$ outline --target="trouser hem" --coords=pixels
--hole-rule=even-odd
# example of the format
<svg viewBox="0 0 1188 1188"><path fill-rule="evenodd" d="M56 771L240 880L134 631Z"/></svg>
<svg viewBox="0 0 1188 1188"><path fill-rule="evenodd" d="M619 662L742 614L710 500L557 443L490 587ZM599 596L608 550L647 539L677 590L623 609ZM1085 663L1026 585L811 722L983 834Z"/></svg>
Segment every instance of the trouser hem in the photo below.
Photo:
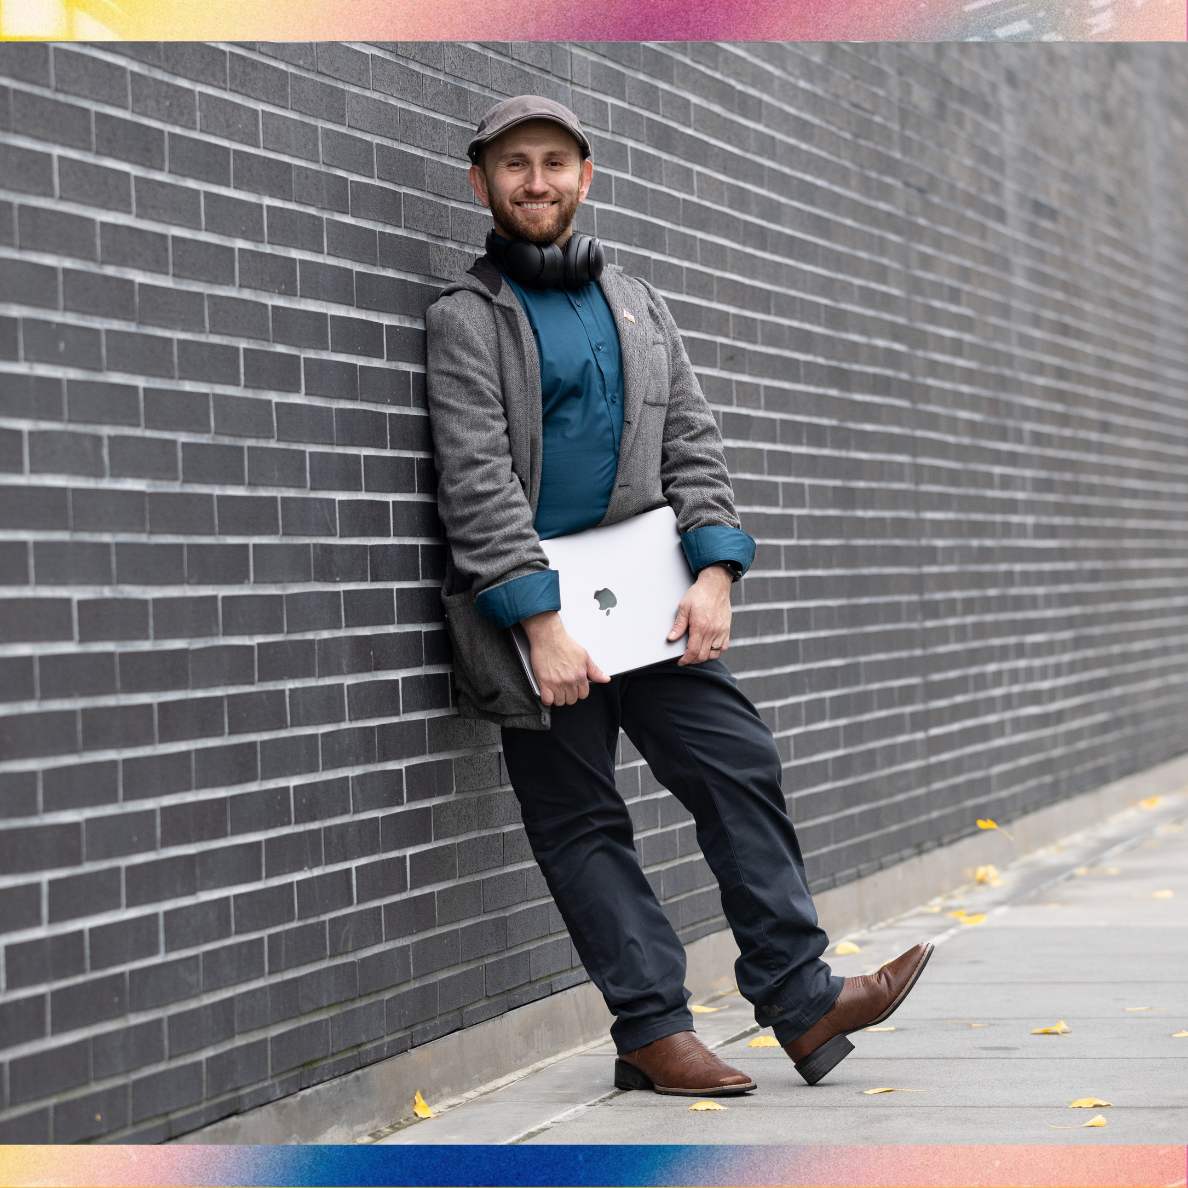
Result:
<svg viewBox="0 0 1188 1188"><path fill-rule="evenodd" d="M667 1017L663 1019L634 1025L614 1036L617 1054L622 1055L633 1051L659 1039L682 1032L694 1030L692 1015L685 1011L684 1015Z"/></svg>
<svg viewBox="0 0 1188 1188"><path fill-rule="evenodd" d="M830 978L832 993L826 1000L781 1016L768 1024L776 1038L782 1044L794 1041L805 1033L822 1018L832 1007L840 994L844 984L844 978L836 975Z"/></svg>

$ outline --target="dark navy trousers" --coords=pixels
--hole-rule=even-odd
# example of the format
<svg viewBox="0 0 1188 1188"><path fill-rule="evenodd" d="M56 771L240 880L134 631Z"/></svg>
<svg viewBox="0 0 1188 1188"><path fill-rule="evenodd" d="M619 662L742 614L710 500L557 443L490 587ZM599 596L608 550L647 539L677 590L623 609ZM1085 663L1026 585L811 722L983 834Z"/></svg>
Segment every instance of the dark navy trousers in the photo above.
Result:
<svg viewBox="0 0 1188 1188"><path fill-rule="evenodd" d="M679 666L675 658L615 676L608 685L591 683L589 696L572 706L552 706L549 731L502 727L504 756L530 844L584 966L615 1017L610 1033L620 1054L693 1026L685 984L685 952L642 870L634 845L631 818L614 782L616 744L621 725L656 777L693 815L698 843L720 886L724 913L741 953L734 966L739 990L755 1008L756 1020L783 1041L799 1036L829 1009L844 983L821 958L829 940L818 924L795 831L784 807L779 754L771 733L722 660Z"/></svg>

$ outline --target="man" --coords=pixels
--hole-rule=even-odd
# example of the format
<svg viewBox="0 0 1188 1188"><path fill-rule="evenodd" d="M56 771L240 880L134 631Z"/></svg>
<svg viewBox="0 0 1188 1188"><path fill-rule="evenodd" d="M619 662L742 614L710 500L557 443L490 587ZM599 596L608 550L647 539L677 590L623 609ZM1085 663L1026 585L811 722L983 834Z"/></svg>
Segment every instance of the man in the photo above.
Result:
<svg viewBox="0 0 1188 1188"><path fill-rule="evenodd" d="M602 262L598 242L574 231L573 219L593 179L590 143L573 112L559 103L530 94L499 102L485 114L469 147L471 186L494 218L485 253L427 311L429 407L439 481L439 511L449 545L443 593L460 713L499 722L507 768L530 844L579 954L614 1015L615 1085L697 1096L747 1092L755 1083L705 1049L693 1032L682 947L639 866L629 814L614 785L615 749L621 725L660 780L693 814L702 851L720 884L724 912L739 946L737 984L811 1084L853 1049L845 1035L887 1017L909 992L932 951L919 944L868 977L832 976L794 829L785 812L780 757L771 734L720 658L730 642L730 585L748 569L756 547L737 517L720 435L663 298L650 284ZM694 581L678 606L669 639L689 636L682 656L610 677L560 623L557 573L550 570L539 540L627 518L667 503L673 508ZM519 664L508 628L518 621L529 637L539 700Z"/></svg>

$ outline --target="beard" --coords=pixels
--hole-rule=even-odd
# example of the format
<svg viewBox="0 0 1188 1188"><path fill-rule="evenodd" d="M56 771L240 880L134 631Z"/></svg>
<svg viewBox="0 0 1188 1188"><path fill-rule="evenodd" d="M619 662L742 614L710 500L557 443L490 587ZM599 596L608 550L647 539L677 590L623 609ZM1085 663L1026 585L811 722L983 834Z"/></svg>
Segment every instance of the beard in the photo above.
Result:
<svg viewBox="0 0 1188 1188"><path fill-rule="evenodd" d="M492 213L495 221L511 238L520 239L542 246L552 243L570 226L576 213L579 201L576 195L566 198L561 198L548 216L525 214L513 203L491 195L490 200Z"/></svg>

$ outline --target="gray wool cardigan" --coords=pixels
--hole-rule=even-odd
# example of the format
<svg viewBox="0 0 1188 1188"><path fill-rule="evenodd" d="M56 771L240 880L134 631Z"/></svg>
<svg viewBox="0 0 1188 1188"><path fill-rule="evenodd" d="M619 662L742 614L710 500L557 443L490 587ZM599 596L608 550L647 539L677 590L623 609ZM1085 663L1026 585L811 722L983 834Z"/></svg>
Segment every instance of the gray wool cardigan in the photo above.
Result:
<svg viewBox="0 0 1188 1188"><path fill-rule="evenodd" d="M446 286L427 312L427 396L438 483L438 510L448 544L442 599L453 655L456 701L460 715L528 729L549 729L550 711L533 692L508 630L487 619L474 605L477 592L549 566L533 524L541 480L542 404L538 351L527 315L493 263L484 254L463 277ZM598 281L614 316L621 348L624 391L624 423L614 488L602 524L610 524L670 503L682 533L713 523L740 528L719 430L690 363L676 325L662 298L649 283L607 264Z"/></svg>

